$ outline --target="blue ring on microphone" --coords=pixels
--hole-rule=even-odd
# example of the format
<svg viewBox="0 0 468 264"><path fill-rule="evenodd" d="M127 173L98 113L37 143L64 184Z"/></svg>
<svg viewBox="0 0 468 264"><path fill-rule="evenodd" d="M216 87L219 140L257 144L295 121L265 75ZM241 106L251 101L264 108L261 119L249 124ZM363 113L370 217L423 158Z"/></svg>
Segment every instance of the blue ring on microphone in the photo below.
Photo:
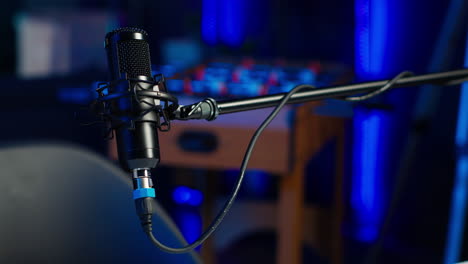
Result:
<svg viewBox="0 0 468 264"><path fill-rule="evenodd" d="M134 200L142 198L151 197L156 197L155 190L154 188L140 188L133 191L133 198Z"/></svg>

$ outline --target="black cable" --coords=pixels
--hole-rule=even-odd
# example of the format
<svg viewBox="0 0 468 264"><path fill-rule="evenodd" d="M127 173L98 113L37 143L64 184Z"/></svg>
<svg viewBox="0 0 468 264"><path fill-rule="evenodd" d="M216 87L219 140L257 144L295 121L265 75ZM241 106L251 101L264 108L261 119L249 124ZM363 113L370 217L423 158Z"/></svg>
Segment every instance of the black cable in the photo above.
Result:
<svg viewBox="0 0 468 264"><path fill-rule="evenodd" d="M231 197L226 202L222 210L221 210L205 232L194 242L186 246L179 248L175 248L164 245L154 237L150 225L145 227L145 232L155 246L166 252L179 254L188 252L194 249L200 245L214 232L228 212L237 196L239 190L241 186L249 160L256 142L263 131L277 115L293 94L305 88L313 89L317 87L309 85L298 85L286 94L281 101L257 129L251 139L243 159L238 179L231 193Z"/></svg>
<svg viewBox="0 0 468 264"><path fill-rule="evenodd" d="M392 79L388 81L385 85L378 89L361 96L347 97L340 99L343 100L353 102L361 101L369 99L378 95L390 89L395 85L398 80L404 77L415 75L411 72L407 71L403 71Z"/></svg>

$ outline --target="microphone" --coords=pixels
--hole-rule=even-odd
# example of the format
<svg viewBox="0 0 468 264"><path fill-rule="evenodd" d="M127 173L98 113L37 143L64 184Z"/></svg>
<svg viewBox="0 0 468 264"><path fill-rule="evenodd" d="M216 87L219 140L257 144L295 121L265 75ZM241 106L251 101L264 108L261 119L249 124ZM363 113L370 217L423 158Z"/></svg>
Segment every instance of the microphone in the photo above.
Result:
<svg viewBox="0 0 468 264"><path fill-rule="evenodd" d="M133 198L135 202L137 213L145 230L151 229L151 217L153 213L153 200L155 193L151 176L151 169L159 165L160 157L158 135L158 130L167 131L171 128L168 116L172 116L174 111L179 107L177 98L167 93L164 77L160 75L152 76L148 38L148 34L142 29L125 27L107 33L105 37L105 48L107 55L111 81L99 84L97 91L99 96L96 102L100 104L102 108L99 112L104 120L110 122L110 128L115 131L119 161L124 169L133 173Z"/></svg>
<svg viewBox="0 0 468 264"><path fill-rule="evenodd" d="M146 222L151 221L152 208L151 201L155 194L150 170L159 164L160 158L158 131L161 127L160 119L163 114L161 103L161 96L160 91L165 91L164 79L157 81L152 77L149 47L147 40L148 34L142 29L124 27L107 33L105 37L105 44L111 80L102 90L107 89L107 96L100 92L100 98L104 105L105 112L109 113L111 128L115 130L119 161L124 170L132 171L134 188L133 195L140 219Z"/></svg>
<svg viewBox="0 0 468 264"><path fill-rule="evenodd" d="M122 167L127 170L144 169L156 168L160 160L159 146L157 130L157 124L159 120L159 116L156 111L147 111L161 104L158 100L134 94L130 96L125 96L110 102L112 114L118 119L112 121L112 126L115 131L117 143L119 160ZM144 91L155 91L159 90L157 85L153 85L154 80L151 74L151 68L149 48L147 41L148 34L143 30L134 28L120 28L108 33L105 38L105 47L107 54L111 80L111 84L108 89L108 94L114 94Z"/></svg>

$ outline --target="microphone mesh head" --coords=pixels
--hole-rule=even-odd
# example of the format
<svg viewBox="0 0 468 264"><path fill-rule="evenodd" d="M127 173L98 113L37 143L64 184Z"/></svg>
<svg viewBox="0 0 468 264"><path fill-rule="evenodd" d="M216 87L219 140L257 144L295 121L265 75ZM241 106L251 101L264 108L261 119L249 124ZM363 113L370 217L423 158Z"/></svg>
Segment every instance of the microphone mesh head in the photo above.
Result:
<svg viewBox="0 0 468 264"><path fill-rule="evenodd" d="M119 67L121 73L127 73L127 77L133 78L137 76L144 76L151 77L151 68L149 50L149 46L147 42L142 40L129 40L125 41L120 41L118 45Z"/></svg>
<svg viewBox="0 0 468 264"><path fill-rule="evenodd" d="M119 39L117 43L118 68L120 73L126 73L128 78L133 78L140 76L152 77L151 72L151 67L149 46L146 40L132 38L126 33L139 33L147 37L148 35L144 30L136 28L124 27L112 31L106 34L106 39L109 39L118 34L127 35L127 36ZM112 65L113 64L112 60L112 56L110 56Z"/></svg>

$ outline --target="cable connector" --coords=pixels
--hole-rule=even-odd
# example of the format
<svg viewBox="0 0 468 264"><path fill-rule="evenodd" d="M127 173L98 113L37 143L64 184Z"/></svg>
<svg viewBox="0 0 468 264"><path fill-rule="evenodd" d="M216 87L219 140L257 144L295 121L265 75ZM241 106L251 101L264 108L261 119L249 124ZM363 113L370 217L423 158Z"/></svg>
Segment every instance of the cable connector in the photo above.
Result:
<svg viewBox="0 0 468 264"><path fill-rule="evenodd" d="M151 232L152 230L152 216L154 212L154 208L153 199L155 198L150 197L146 197L144 198L136 199L135 202L135 206L137 214L140 220L141 225L145 233Z"/></svg>
<svg viewBox="0 0 468 264"><path fill-rule="evenodd" d="M152 183L151 173L150 169L146 168L138 168L133 170L133 185L134 189L133 194L133 199L136 200L141 198L150 197L155 197L155 191L153 187L153 181Z"/></svg>
<svg viewBox="0 0 468 264"><path fill-rule="evenodd" d="M152 228L152 216L154 212L154 207L153 200L155 196L155 191L151 177L151 173L150 169L146 168L139 168L133 170L133 185L134 189L133 194L133 198L135 202L135 206L137 214L140 220L144 232L151 232Z"/></svg>

